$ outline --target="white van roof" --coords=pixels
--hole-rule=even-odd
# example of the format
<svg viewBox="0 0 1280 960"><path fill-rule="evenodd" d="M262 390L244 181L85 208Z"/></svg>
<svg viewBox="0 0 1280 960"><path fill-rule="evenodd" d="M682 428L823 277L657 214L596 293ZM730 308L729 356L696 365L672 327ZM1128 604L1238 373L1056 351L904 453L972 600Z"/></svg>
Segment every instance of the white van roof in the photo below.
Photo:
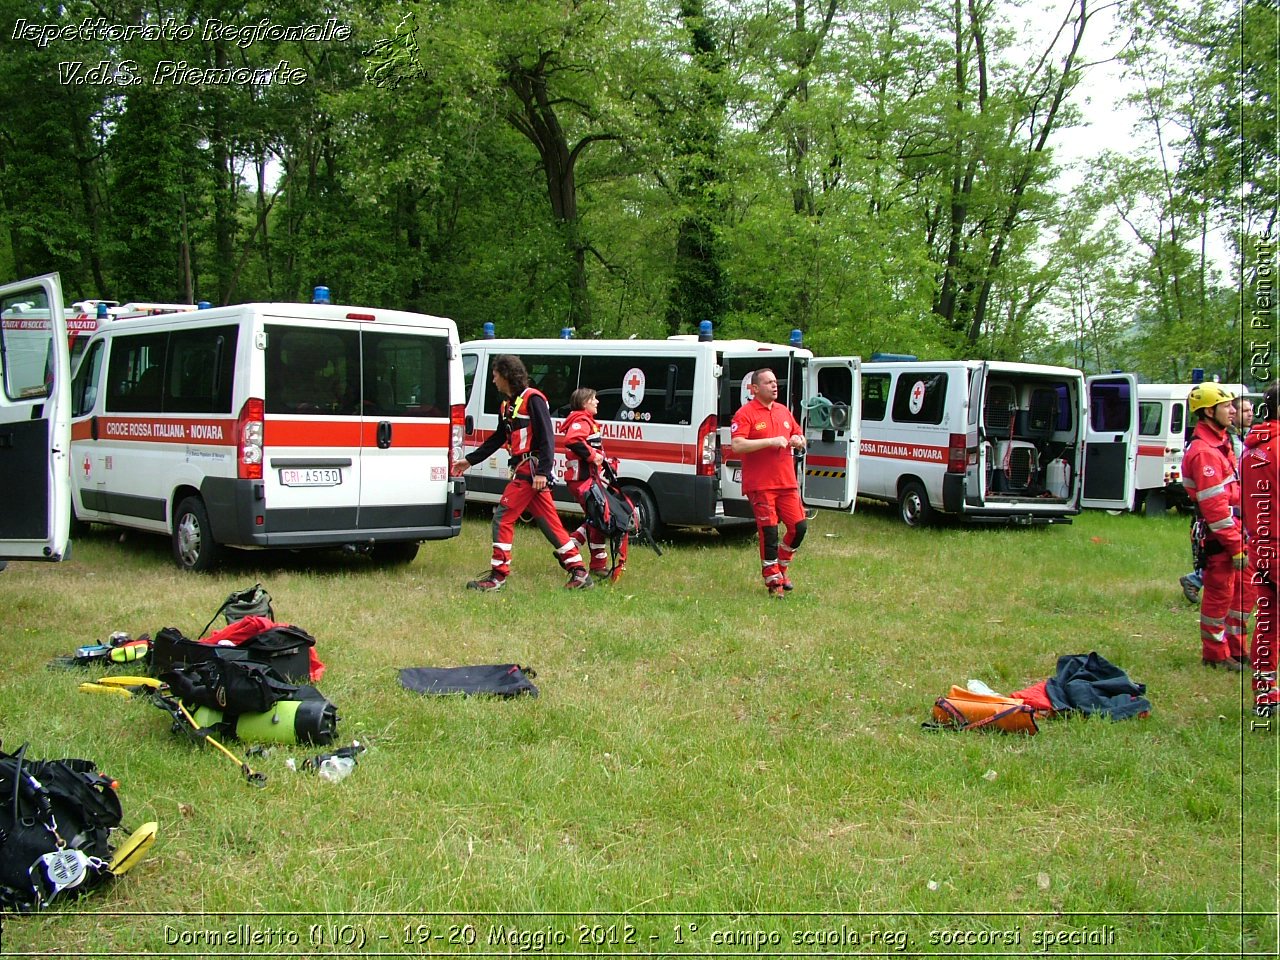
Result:
<svg viewBox="0 0 1280 960"><path fill-rule="evenodd" d="M553 353L576 348L584 352L626 352L641 349L649 352L668 353L687 353L691 347L698 347L704 344L706 349L733 354L747 354L761 352L789 352L804 357L813 357L808 349L743 339L701 341L695 336L678 336L664 339L648 339L642 338L618 339L510 338L474 339L463 342L463 348L483 347L518 355L523 351L530 353Z"/></svg>

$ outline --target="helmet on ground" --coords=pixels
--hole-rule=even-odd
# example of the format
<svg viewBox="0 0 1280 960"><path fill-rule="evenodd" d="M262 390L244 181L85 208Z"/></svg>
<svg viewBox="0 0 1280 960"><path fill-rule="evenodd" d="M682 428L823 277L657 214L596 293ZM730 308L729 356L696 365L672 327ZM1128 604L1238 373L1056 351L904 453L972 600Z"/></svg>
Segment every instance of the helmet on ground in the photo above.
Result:
<svg viewBox="0 0 1280 960"><path fill-rule="evenodd" d="M1188 403L1192 412L1212 408L1222 403L1234 401L1234 394L1217 383L1207 382L1195 386L1188 395Z"/></svg>

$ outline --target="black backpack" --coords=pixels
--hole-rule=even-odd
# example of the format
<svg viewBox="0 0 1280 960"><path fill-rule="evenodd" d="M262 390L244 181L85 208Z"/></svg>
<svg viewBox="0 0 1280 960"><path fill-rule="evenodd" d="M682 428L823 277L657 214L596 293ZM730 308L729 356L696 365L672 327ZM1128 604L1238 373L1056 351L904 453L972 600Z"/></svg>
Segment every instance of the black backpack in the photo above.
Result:
<svg viewBox="0 0 1280 960"><path fill-rule="evenodd" d="M610 546L611 572L618 567L618 557L624 538L642 533L636 506L615 482L608 482L597 474L584 494L584 512L588 523L604 534ZM613 477L610 470L605 476Z"/></svg>
<svg viewBox="0 0 1280 960"><path fill-rule="evenodd" d="M12 755L0 751L0 909L39 910L61 894L77 895L90 889L109 877L107 866L111 853L108 834L121 822L121 805L111 779L100 774L93 762L81 759L35 760L27 758L25 744Z"/></svg>

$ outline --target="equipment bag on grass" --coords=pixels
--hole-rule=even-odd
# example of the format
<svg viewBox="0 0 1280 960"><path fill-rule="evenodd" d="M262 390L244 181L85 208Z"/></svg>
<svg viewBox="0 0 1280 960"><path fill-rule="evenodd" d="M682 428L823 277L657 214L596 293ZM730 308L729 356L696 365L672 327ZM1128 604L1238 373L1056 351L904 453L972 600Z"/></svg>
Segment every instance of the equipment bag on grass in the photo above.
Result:
<svg viewBox="0 0 1280 960"><path fill-rule="evenodd" d="M191 641L173 626L158 630L153 640L151 662L153 675L158 676L180 663L193 664L212 659L249 660L269 665L286 681L300 683L318 679L324 668L314 653L315 638L300 627L276 624L264 618L249 617L213 634L201 641ZM248 628L239 628L240 623L248 624Z"/></svg>
<svg viewBox="0 0 1280 960"><path fill-rule="evenodd" d="M214 614L198 636L203 637L218 616L223 615L228 625L249 616L260 616L274 621L274 612L269 594L259 582L251 587L231 593Z"/></svg>
<svg viewBox="0 0 1280 960"><path fill-rule="evenodd" d="M399 680L405 688L418 693L434 695L458 694L469 695L491 695L508 698L524 694L537 698L539 689L528 679L537 675L532 669L513 664L443 668L420 667L400 669Z"/></svg>
<svg viewBox="0 0 1280 960"><path fill-rule="evenodd" d="M965 688L953 685L947 695L936 700L932 712L933 720L924 724L926 729L945 729L972 730L991 729L1005 732L1032 735L1038 732L1034 708L1017 699L971 692Z"/></svg>
<svg viewBox="0 0 1280 960"><path fill-rule="evenodd" d="M121 822L121 806L112 780L100 774L92 761L80 759L34 760L27 757L25 744L13 754L0 752L0 909L39 910L61 894L75 895L90 889L108 877L109 833Z"/></svg>

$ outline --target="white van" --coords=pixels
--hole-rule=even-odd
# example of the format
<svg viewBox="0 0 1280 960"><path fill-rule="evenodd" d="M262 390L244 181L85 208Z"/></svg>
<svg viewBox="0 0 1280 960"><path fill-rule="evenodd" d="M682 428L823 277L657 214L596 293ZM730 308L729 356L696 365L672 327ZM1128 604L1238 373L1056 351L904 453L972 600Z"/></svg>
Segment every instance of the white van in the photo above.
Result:
<svg viewBox="0 0 1280 960"><path fill-rule="evenodd" d="M63 560L69 547L69 442L70 383L68 337L62 305L62 292L58 274L50 274L0 286L0 467L0 489L4 490L0 516L0 559Z"/></svg>
<svg viewBox="0 0 1280 960"><path fill-rule="evenodd" d="M175 561L186 570L204 570L216 563L222 546L278 548L351 546L386 562L411 562L421 541L455 536L460 532L464 487L449 475L451 461L461 454L462 380L458 338L454 321L414 313L324 304L258 303L104 321L88 342L72 385L71 454L75 521L110 524L170 535Z"/></svg>
<svg viewBox="0 0 1280 960"><path fill-rule="evenodd" d="M1181 477L1181 462L1194 420L1190 415L1187 399L1193 386L1189 384L1159 384L1139 383L1137 387L1139 400L1138 431L1134 510L1146 509L1150 513L1162 513L1169 506L1188 507L1189 502Z"/></svg>
<svg viewBox="0 0 1280 960"><path fill-rule="evenodd" d="M975 521L1030 523L1066 523L1084 507L1126 510L1133 496L1137 404L1132 375L1086 378L1076 369L1018 363L953 360L931 362L910 359L863 363L859 495L898 504L901 519L909 526L923 525L939 511Z"/></svg>
<svg viewBox="0 0 1280 960"><path fill-rule="evenodd" d="M619 459L619 478L640 511L642 524L652 533L662 525L753 529L752 511L741 491L741 467L730 451L729 425L734 413L749 397L742 380L753 370L769 366L779 378L779 400L795 411L809 442L800 473L804 501L811 506L852 511L857 489L859 362L856 357L816 359L804 348L751 341L678 337L662 340L494 339L470 340L461 345L466 386L465 446L474 450L496 429L501 399L489 378L493 358L504 353L519 356L529 371L531 384L547 395L553 418L558 421L570 413L569 396L580 385L596 390L600 400L598 415L608 456ZM501 451L466 474L468 500L496 503L507 481L507 453ZM559 508L576 513L579 508L562 482L553 491ZM556 475L563 478L566 468L564 446L558 441Z"/></svg>

